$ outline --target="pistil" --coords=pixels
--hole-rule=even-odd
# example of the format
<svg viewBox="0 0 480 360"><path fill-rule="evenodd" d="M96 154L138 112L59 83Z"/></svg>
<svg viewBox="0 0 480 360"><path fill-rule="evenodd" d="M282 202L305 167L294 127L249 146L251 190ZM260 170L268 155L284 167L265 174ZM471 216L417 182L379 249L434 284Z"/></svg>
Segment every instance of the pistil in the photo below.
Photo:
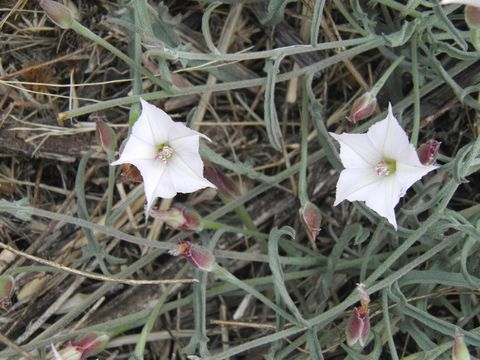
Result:
<svg viewBox="0 0 480 360"><path fill-rule="evenodd" d="M165 162L173 155L174 151L172 147L168 145L162 145L159 147L159 151L155 157L155 160L160 160L164 162Z"/></svg>

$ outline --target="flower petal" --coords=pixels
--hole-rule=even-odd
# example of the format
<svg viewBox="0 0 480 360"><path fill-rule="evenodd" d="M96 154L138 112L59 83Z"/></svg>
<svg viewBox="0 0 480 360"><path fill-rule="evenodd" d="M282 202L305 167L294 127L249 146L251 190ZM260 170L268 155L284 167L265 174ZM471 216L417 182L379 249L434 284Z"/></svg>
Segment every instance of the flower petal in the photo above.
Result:
<svg viewBox="0 0 480 360"><path fill-rule="evenodd" d="M406 192L406 190L412 186L416 182L429 172L439 167L440 166L435 165L423 166L425 165L415 166L401 162L397 161L396 174L395 174L399 188L400 197L403 197Z"/></svg>
<svg viewBox="0 0 480 360"><path fill-rule="evenodd" d="M373 210L379 215L386 218L392 225L397 230L397 224L394 209L398 202L401 196L402 187L397 184L395 176L384 176L375 184L376 186L370 194L365 203L369 208Z"/></svg>
<svg viewBox="0 0 480 360"><path fill-rule="evenodd" d="M154 160L156 153L156 147L146 142L140 138L136 135L132 133L129 138L121 155L119 159L111 163L111 165L118 165L126 163L132 163L137 160Z"/></svg>
<svg viewBox="0 0 480 360"><path fill-rule="evenodd" d="M166 171L167 165L165 162L156 160L134 160L133 164L139 169L144 180L145 194L147 201L147 205L146 212L148 213L157 197L168 198L173 198L176 194L175 188L170 177Z"/></svg>
<svg viewBox="0 0 480 360"><path fill-rule="evenodd" d="M170 116L162 110L155 106L150 104L142 99L140 99L142 106L142 112L132 129L132 134L133 134L154 146L157 146L166 143L169 139L169 134L174 123Z"/></svg>
<svg viewBox="0 0 480 360"><path fill-rule="evenodd" d="M201 137L209 141L211 141L208 137L196 131L189 128L184 124L180 122L173 122L173 124L169 134L169 138L168 139L169 143L171 143L176 140L181 138L188 137L196 136ZM197 151L198 153L198 148Z"/></svg>
<svg viewBox="0 0 480 360"><path fill-rule="evenodd" d="M340 157L345 168L366 168L374 166L382 159L382 155L373 145L369 138L366 134L352 134L346 133L340 134L330 133L331 136L340 143Z"/></svg>
<svg viewBox="0 0 480 360"><path fill-rule="evenodd" d="M199 154L199 135L194 135L173 139L175 140L170 140L170 144L174 150L175 154L181 158L196 174L203 177L203 162Z"/></svg>
<svg viewBox="0 0 480 360"><path fill-rule="evenodd" d="M367 132L367 135L375 148L384 156L381 157L397 160L401 159L410 152L410 149L415 150L409 142L408 136L399 124L393 114L391 105L390 103L387 117L371 126ZM416 156L418 164L418 156Z"/></svg>
<svg viewBox="0 0 480 360"><path fill-rule="evenodd" d="M199 174L190 167L191 161L187 162L182 159L182 157L173 155L169 160L166 171L170 177L174 188L176 192L187 193L193 192L206 187L211 187L215 188L215 186L207 180L203 178L203 166L201 171Z"/></svg>
<svg viewBox="0 0 480 360"><path fill-rule="evenodd" d="M377 176L374 169L370 168L347 168L341 172L336 189L336 197L334 207L344 200L355 201L366 201L372 193L377 187L376 183L383 180Z"/></svg>

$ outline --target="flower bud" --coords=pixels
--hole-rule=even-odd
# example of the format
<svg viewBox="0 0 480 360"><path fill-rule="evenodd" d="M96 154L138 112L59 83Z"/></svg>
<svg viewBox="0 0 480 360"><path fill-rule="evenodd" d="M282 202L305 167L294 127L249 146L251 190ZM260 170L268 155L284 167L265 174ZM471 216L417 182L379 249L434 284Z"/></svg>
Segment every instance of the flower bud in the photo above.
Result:
<svg viewBox="0 0 480 360"><path fill-rule="evenodd" d="M431 165L435 162L438 155L439 147L441 143L435 140L436 139L432 139L419 146L418 150L417 148L417 152L420 162L424 165Z"/></svg>
<svg viewBox="0 0 480 360"><path fill-rule="evenodd" d="M105 333L99 332L93 332L86 335L80 339L69 343L61 350L58 352L52 344L52 355L54 360L83 360L100 352L105 349L111 337Z"/></svg>
<svg viewBox="0 0 480 360"><path fill-rule="evenodd" d="M215 168L208 166L204 166L204 177L216 186L220 195L227 199L231 199L239 195L239 192L234 182L226 175Z"/></svg>
<svg viewBox="0 0 480 360"><path fill-rule="evenodd" d="M64 349L60 350L62 351L57 351L53 344L51 345L52 355L51 359L54 360L82 360L82 355L81 351L76 348L69 345Z"/></svg>
<svg viewBox="0 0 480 360"><path fill-rule="evenodd" d="M374 113L377 103L376 96L369 92L367 92L354 102L351 113L347 120L355 124L359 121L367 118Z"/></svg>
<svg viewBox="0 0 480 360"><path fill-rule="evenodd" d="M365 284L357 284L357 291L359 292L360 298L361 308L355 308L351 319L350 319L346 329L347 344L352 347L358 342L362 348L364 347L370 331L369 312L368 306L370 302L369 296L365 289Z"/></svg>
<svg viewBox="0 0 480 360"><path fill-rule="evenodd" d="M176 248L169 251L169 255L178 256L180 255L184 257L192 264L196 267L200 269L208 272L212 271L216 262L213 254L207 249L203 247L193 244L188 241L182 240Z"/></svg>
<svg viewBox="0 0 480 360"><path fill-rule="evenodd" d="M320 211L317 206L310 202L308 202L302 207L301 207L299 211L301 220L304 226L307 231L307 234L310 240L314 242L319 233L321 229L320 227L322 218Z"/></svg>
<svg viewBox="0 0 480 360"><path fill-rule="evenodd" d="M97 133L97 137L100 144L106 153L109 154L114 152L116 148L117 144L116 135L112 128L108 124L104 122L102 118L98 116L95 116L95 120Z"/></svg>
<svg viewBox="0 0 480 360"><path fill-rule="evenodd" d="M361 308L363 312L367 312L368 311L368 307L370 302L370 298L367 292L366 291L365 286L363 283L359 283L358 285L357 283L357 290L359 294L360 298Z"/></svg>
<svg viewBox="0 0 480 360"><path fill-rule="evenodd" d="M465 19L466 22L469 28L473 30L474 29L479 30L480 28L480 7L470 5L466 5L464 9Z"/></svg>
<svg viewBox="0 0 480 360"><path fill-rule="evenodd" d="M86 335L79 340L71 342L69 345L80 350L82 354L82 359L86 359L87 357L92 356L100 352L105 349L107 345L110 340L110 336L105 333L101 332L93 332Z"/></svg>
<svg viewBox="0 0 480 360"><path fill-rule="evenodd" d="M157 218L165 222L167 225L176 230L187 231L198 231L202 230L201 217L196 211L184 208L171 208L167 210L150 210L150 215L155 218Z"/></svg>
<svg viewBox="0 0 480 360"><path fill-rule="evenodd" d="M15 282L13 276L3 275L1 276L0 277L0 308L6 310L11 304L11 298L15 289Z"/></svg>
<svg viewBox="0 0 480 360"><path fill-rule="evenodd" d="M454 343L452 349L452 360L470 360L471 358L466 345L464 341L464 336L457 327L455 331Z"/></svg>
<svg viewBox="0 0 480 360"><path fill-rule="evenodd" d="M74 15L70 8L62 4L52 0L39 0L39 4L43 9L51 21L55 23L58 26L63 29L70 29L74 23L75 19Z"/></svg>
<svg viewBox="0 0 480 360"><path fill-rule="evenodd" d="M364 347L370 330L369 315L368 310L366 313L362 313L360 308L354 308L354 312L347 326L346 331L346 335L347 343L351 348L358 342L362 348Z"/></svg>

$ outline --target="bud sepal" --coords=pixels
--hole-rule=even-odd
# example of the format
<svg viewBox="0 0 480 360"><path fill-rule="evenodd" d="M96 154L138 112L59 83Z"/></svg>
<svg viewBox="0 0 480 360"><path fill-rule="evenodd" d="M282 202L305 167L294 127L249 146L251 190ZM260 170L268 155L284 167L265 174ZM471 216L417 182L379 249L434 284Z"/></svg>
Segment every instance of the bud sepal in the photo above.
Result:
<svg viewBox="0 0 480 360"><path fill-rule="evenodd" d="M201 216L195 211L191 209L183 208L176 208L174 207L167 210L150 210L149 214L153 217L164 221L167 225L173 229L183 231L200 231L203 229L202 220Z"/></svg>
<svg viewBox="0 0 480 360"><path fill-rule="evenodd" d="M209 250L204 247L197 245L185 240L182 240L176 248L169 251L169 254L175 256L182 256L186 258L191 264L200 269L204 271L211 272L215 268L216 262L215 257Z"/></svg>
<svg viewBox="0 0 480 360"><path fill-rule="evenodd" d="M49 19L62 29L70 29L73 25L76 20L74 14L69 7L66 6L61 3L51 0L40 0L39 4L45 12Z"/></svg>
<svg viewBox="0 0 480 360"><path fill-rule="evenodd" d="M308 238L309 236L310 241L314 242L319 233L321 229L320 224L321 226L322 217L321 213L317 206L312 203L308 201L300 208L299 212L301 220L307 232Z"/></svg>
<svg viewBox="0 0 480 360"><path fill-rule="evenodd" d="M439 149L441 143L435 139L431 139L418 147L417 152L420 162L424 165L432 165L436 160L438 155Z"/></svg>
<svg viewBox="0 0 480 360"><path fill-rule="evenodd" d="M377 102L376 96L371 92L367 92L364 94L354 102L350 116L346 119L354 124L355 124L359 121L363 120L371 116L374 112L376 108Z"/></svg>

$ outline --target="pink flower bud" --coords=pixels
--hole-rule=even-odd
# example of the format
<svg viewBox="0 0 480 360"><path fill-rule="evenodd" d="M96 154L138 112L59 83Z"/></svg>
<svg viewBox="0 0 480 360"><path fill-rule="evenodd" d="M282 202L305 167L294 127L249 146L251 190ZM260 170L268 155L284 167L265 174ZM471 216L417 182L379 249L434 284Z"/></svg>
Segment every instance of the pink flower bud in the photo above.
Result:
<svg viewBox="0 0 480 360"><path fill-rule="evenodd" d="M80 350L82 355L81 359L86 359L87 357L92 356L100 352L105 349L107 345L110 340L110 336L105 333L99 332L93 332L76 341L70 343L70 346Z"/></svg>
<svg viewBox="0 0 480 360"><path fill-rule="evenodd" d="M234 182L226 175L215 168L208 166L204 166L204 177L216 186L220 195L228 199L231 199L239 195L239 192Z"/></svg>
<svg viewBox="0 0 480 360"><path fill-rule="evenodd" d="M184 257L192 264L196 267L200 269L208 272L212 271L216 262L213 254L207 249L203 247L193 244L188 241L182 240L176 248L169 251L169 254L176 256L180 255Z"/></svg>
<svg viewBox="0 0 480 360"><path fill-rule="evenodd" d="M452 360L470 360L471 358L466 345L464 341L464 336L457 327L455 333L454 343L452 349Z"/></svg>
<svg viewBox="0 0 480 360"><path fill-rule="evenodd" d="M65 348L58 352L52 343L51 347L52 353L52 359L55 360L82 360L82 354L81 350L78 349L69 345Z"/></svg>
<svg viewBox="0 0 480 360"><path fill-rule="evenodd" d="M347 344L351 347L355 345L358 341L361 347L364 347L370 330L369 313L368 307L370 300L368 293L366 292L365 285L360 283L361 284L357 284L357 291L359 292L360 298L361 308L354 308L354 312L347 326L346 331Z"/></svg>
<svg viewBox="0 0 480 360"><path fill-rule="evenodd" d="M51 21L55 23L58 26L63 29L70 29L72 26L75 20L74 14L72 12L68 7L62 4L52 0L39 0L39 4L43 9Z"/></svg>
<svg viewBox="0 0 480 360"><path fill-rule="evenodd" d="M316 238L321 229L320 227L322 218L320 211L317 206L310 202L308 202L302 207L301 207L299 211L301 220L304 226L307 231L308 236L311 241L315 241Z"/></svg>
<svg viewBox="0 0 480 360"><path fill-rule="evenodd" d="M3 275L1 276L0 277L0 308L6 310L11 304L11 298L14 292L15 288L15 282L13 276Z"/></svg>
<svg viewBox="0 0 480 360"><path fill-rule="evenodd" d="M373 114L375 110L377 102L376 97L371 92L367 92L354 102L351 113L347 120L355 124L359 121L367 118Z"/></svg>
<svg viewBox="0 0 480 360"><path fill-rule="evenodd" d="M101 145L106 153L112 153L115 151L117 144L116 135L112 128L108 124L104 122L102 118L98 116L95 116L94 119L96 123L97 135L98 140Z"/></svg>
<svg viewBox="0 0 480 360"><path fill-rule="evenodd" d="M473 6L469 5L466 5L464 11L465 16L465 20L467 24L470 29L480 29L480 7Z"/></svg>
<svg viewBox="0 0 480 360"><path fill-rule="evenodd" d="M439 147L441 143L435 140L436 139L432 139L419 146L418 150L417 148L417 152L420 162L424 165L431 165L435 162L438 155Z"/></svg>
<svg viewBox="0 0 480 360"><path fill-rule="evenodd" d="M362 313L360 308L354 308L354 312L347 326L346 331L347 344L352 347L358 342L362 348L364 347L370 330L369 315L368 310L366 313Z"/></svg>
<svg viewBox="0 0 480 360"><path fill-rule="evenodd" d="M150 210L150 214L152 217L160 219L166 223L167 225L176 230L187 231L198 231L202 230L202 218L196 211L184 208L171 208L167 210Z"/></svg>

